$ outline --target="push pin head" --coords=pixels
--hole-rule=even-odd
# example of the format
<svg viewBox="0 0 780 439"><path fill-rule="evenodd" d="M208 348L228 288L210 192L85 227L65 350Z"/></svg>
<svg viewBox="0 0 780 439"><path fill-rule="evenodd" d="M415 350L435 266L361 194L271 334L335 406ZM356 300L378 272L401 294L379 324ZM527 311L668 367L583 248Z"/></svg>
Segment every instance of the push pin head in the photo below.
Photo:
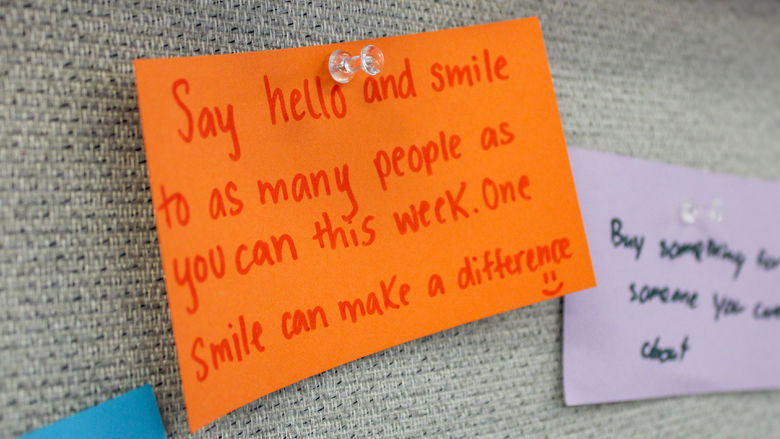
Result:
<svg viewBox="0 0 780 439"><path fill-rule="evenodd" d="M376 46L372 45L368 45L363 48L358 56L350 56L350 54L342 50L337 50L332 53L329 59L329 70L332 77L336 82L343 83L348 83L354 76L356 71L361 69L370 75L376 75L382 70L384 63L384 57L382 51Z"/></svg>
<svg viewBox="0 0 780 439"><path fill-rule="evenodd" d="M693 224L698 216L698 210L691 200L684 200L681 206L680 216L683 223L688 224Z"/></svg>
<svg viewBox="0 0 780 439"><path fill-rule="evenodd" d="M710 210L710 218L713 222L720 223L722 222L723 218L722 210L721 205L721 201L718 199L713 199Z"/></svg>

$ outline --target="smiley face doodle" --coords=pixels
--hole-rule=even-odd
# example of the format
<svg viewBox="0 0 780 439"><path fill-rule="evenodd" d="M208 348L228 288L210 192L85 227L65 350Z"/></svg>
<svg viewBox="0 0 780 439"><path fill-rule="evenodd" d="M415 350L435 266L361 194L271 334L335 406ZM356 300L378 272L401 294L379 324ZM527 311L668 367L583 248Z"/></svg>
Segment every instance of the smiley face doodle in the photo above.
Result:
<svg viewBox="0 0 780 439"><path fill-rule="evenodd" d="M544 273L544 277L543 275L545 285L550 284L554 284L557 280L556 275L554 270L552 270L548 273ZM563 286L563 281L559 282L557 287L552 290L549 290L545 288L542 288L542 292L544 295L551 296L557 295L561 290Z"/></svg>

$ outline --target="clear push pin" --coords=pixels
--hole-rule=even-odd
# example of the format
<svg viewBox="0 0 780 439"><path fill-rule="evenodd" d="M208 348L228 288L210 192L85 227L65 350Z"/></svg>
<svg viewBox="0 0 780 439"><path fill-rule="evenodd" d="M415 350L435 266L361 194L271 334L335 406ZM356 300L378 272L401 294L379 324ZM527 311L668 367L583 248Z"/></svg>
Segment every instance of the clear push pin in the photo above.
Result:
<svg viewBox="0 0 780 439"><path fill-rule="evenodd" d="M683 223L688 224L694 224L699 214L699 208L690 200L684 200L681 206L680 216ZM712 221L717 223L721 223L723 219L722 207L720 199L713 199L709 208L709 216Z"/></svg>
<svg viewBox="0 0 780 439"><path fill-rule="evenodd" d="M721 201L718 199L713 199L710 209L710 219L714 222L721 223L723 219L723 215L721 205Z"/></svg>
<svg viewBox="0 0 780 439"><path fill-rule="evenodd" d="M698 210L691 200L686 200L682 202L680 213L682 222L686 224L693 224L698 216Z"/></svg>
<svg viewBox="0 0 780 439"><path fill-rule="evenodd" d="M352 56L348 53L342 50L337 50L332 53L329 59L329 70L332 77L337 83L348 83L354 76L358 70L362 70L371 75L376 75L382 70L384 63L384 57L382 51L376 46L372 45L368 45L363 48L358 56Z"/></svg>

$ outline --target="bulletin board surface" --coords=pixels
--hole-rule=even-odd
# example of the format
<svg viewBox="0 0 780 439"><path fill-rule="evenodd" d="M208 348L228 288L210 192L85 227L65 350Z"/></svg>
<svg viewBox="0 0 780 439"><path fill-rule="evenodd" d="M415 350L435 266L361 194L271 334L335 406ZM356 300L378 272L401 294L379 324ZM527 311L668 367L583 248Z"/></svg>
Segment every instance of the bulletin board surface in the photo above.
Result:
<svg viewBox="0 0 780 439"><path fill-rule="evenodd" d="M773 1L689 2L462 2L458 1L292 2L191 2L187 1L63 2L12 1L0 4L0 438L15 437L147 383L152 384L169 437L189 437L154 222L132 67L133 58L186 56L266 50L406 34L539 15L568 145L697 168L776 181L780 178L780 3ZM556 299L461 326L365 357L270 394L210 424L192 437L540 437L774 437L780 430L780 391L709 395L575 407L564 407L561 374L561 299Z"/></svg>

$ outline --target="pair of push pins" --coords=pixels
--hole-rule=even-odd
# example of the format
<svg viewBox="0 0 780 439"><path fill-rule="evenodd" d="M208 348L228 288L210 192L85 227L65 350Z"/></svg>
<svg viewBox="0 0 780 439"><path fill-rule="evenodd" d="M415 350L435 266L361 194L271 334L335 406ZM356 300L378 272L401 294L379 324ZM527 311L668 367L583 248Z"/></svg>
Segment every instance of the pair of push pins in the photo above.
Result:
<svg viewBox="0 0 780 439"><path fill-rule="evenodd" d="M348 53L342 50L336 50L330 56L328 65L330 74L335 81L342 84L350 82L358 70L362 70L370 75L376 75L381 71L384 65L384 56L381 50L375 45L365 45L358 56L352 56Z"/></svg>
<svg viewBox="0 0 780 439"><path fill-rule="evenodd" d="M682 222L689 225L695 223L700 213L700 210L708 210L710 220L716 223L721 223L723 219L722 207L720 199L713 199L710 206L699 207L690 200L683 201L680 210L680 217Z"/></svg>

